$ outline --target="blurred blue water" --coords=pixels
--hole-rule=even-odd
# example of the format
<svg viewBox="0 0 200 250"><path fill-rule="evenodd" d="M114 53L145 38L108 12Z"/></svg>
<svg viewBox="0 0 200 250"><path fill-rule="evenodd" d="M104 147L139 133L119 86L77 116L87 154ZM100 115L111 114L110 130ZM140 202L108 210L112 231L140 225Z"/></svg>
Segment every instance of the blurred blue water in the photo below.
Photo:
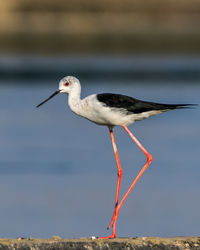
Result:
<svg viewBox="0 0 200 250"><path fill-rule="evenodd" d="M38 81L26 79L14 88L12 80L6 84L0 83L0 109L1 115L0 132L1 136L0 149L0 195L1 199L0 212L0 237L50 237L55 234L64 237L84 237L109 235L106 229L113 212L117 174L117 170L107 128L93 124L88 121L73 114L68 108L66 95L57 96L50 102L38 109L34 107L57 89L57 82L49 81L43 86L44 81ZM127 200L120 212L117 227L117 236L162 236L199 235L200 215L199 183L200 171L199 164L200 142L200 109L196 109L172 111L131 125L130 128L136 136L153 156L154 160ZM113 92L125 94L144 100L171 103L199 103L200 91L200 85L185 82L181 85L174 82L162 84L155 84L150 81L142 85L140 81L129 80L110 85L108 80L100 81L94 78L89 81L82 81L82 96L100 92ZM124 194L145 161L145 157L121 128L114 128L121 161L124 171L120 196Z"/></svg>

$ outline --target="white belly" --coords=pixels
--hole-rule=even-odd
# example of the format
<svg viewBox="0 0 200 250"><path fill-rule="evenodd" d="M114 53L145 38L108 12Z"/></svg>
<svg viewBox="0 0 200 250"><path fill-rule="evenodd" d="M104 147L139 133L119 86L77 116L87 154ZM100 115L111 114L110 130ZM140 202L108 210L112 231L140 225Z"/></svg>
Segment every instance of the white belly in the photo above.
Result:
<svg viewBox="0 0 200 250"><path fill-rule="evenodd" d="M135 122L136 121L144 119L162 112L160 111L151 111L145 112L138 114L127 114L124 109L111 108L104 106L101 102L97 101L95 95L91 95L81 101L81 104L82 108L76 112L75 110L74 112L95 123L101 125L113 126L122 125L128 125Z"/></svg>

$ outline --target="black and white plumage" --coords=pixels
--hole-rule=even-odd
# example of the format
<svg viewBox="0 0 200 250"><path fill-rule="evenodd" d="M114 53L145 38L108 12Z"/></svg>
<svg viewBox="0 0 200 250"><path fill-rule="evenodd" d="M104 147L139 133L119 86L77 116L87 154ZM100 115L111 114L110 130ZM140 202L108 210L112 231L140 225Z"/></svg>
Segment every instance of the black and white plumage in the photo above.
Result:
<svg viewBox="0 0 200 250"><path fill-rule="evenodd" d="M97 94L97 100L103 103L104 103L104 105L114 109L120 109L125 113L128 115L133 114L138 114L155 111L156 112L162 112L166 111L180 108L184 108L188 106L188 104L165 104L150 102L144 101L124 95L107 93L103 93L105 94Z"/></svg>
<svg viewBox="0 0 200 250"><path fill-rule="evenodd" d="M185 104L163 104L143 101L124 95L107 93L103 94L96 94L88 96L83 99L80 98L81 90L81 86L79 81L76 77L68 76L62 79L59 84L59 90L43 102L38 105L37 108L43 104L59 93L68 93L68 104L72 111L81 116L88 119L93 122L100 125L114 126L121 125L128 125L135 122L166 111L171 110L187 107L191 105Z"/></svg>
<svg viewBox="0 0 200 250"><path fill-rule="evenodd" d="M190 104L165 104L143 101L130 97L124 95L107 93L103 94L94 94L82 99L80 98L81 92L81 86L79 81L76 77L68 76L62 79L59 84L59 89L48 98L38 105L37 108L55 96L60 93L64 93L68 94L68 103L71 110L75 113L97 124L108 126L116 160L118 171L118 179L116 192L115 207L111 221L108 227L109 229L112 225L112 234L109 236L100 238L116 238L116 223L120 209L122 205L140 177L150 164L153 158L126 126L135 122L166 111L177 109L190 107ZM113 131L113 127L118 125L122 126L127 133L143 152L147 158L147 161L136 177L124 196L119 203L119 197L120 185L123 171L119 159Z"/></svg>

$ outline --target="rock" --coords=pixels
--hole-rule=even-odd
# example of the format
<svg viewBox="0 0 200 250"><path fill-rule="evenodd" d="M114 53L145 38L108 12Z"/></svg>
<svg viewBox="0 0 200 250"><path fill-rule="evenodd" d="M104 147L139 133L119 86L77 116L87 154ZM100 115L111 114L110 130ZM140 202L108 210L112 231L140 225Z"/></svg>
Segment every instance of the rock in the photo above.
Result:
<svg viewBox="0 0 200 250"><path fill-rule="evenodd" d="M62 250L66 249L73 250L79 249L84 250L84 249L91 250L105 250L109 249L120 250L124 249L131 250L146 250L150 249L157 250L167 250L171 249L176 250L200 250L200 237L185 237L163 238L144 237L140 238L128 238L106 239L83 238L79 239L62 239L57 236L50 239L34 239L30 238L26 239L22 238L14 239L0 239L0 250L8 250L12 249L19 250L29 250L27 249L36 250L51 250L55 249Z"/></svg>

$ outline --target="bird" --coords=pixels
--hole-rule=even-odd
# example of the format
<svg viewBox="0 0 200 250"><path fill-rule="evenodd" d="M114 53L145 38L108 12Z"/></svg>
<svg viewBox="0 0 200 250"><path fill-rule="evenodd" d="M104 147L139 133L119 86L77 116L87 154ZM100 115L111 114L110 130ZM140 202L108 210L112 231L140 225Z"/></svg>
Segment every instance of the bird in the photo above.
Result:
<svg viewBox="0 0 200 250"><path fill-rule="evenodd" d="M100 239L107 239L116 238L116 224L120 209L135 185L144 172L148 167L152 161L153 157L145 148L128 128L128 125L133 123L164 112L177 109L190 108L196 104L165 104L140 100L135 98L124 95L111 93L93 94L81 99L81 85L79 80L73 76L66 76L60 80L58 90L56 91L49 97L36 106L36 109L60 93L68 94L68 104L70 108L74 113L87 119L99 125L108 126L117 166L117 185L115 198L114 211L113 215L107 229L112 228L112 234L104 237L97 237ZM121 126L141 150L145 155L147 159L145 163L121 200L119 202L119 195L122 176L123 172L119 157L115 139L113 129L116 126Z"/></svg>

